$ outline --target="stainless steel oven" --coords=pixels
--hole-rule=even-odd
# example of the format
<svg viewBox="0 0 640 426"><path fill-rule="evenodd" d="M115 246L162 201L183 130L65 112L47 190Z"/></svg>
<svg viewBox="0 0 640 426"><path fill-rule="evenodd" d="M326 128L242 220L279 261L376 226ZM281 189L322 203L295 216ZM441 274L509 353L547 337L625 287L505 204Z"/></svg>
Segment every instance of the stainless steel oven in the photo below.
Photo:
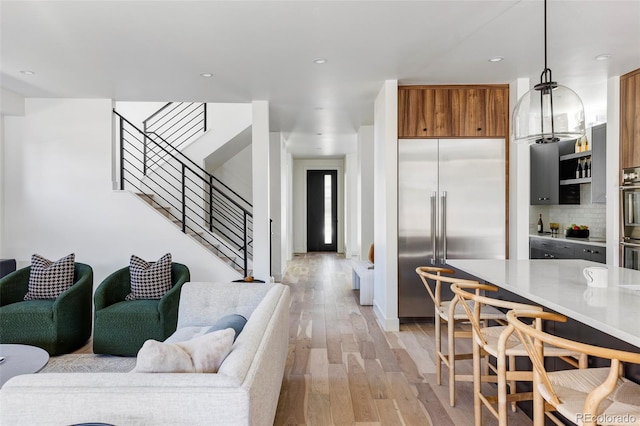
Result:
<svg viewBox="0 0 640 426"><path fill-rule="evenodd" d="M640 241L631 240L621 241L621 258L623 267L638 270L640 270Z"/></svg>
<svg viewBox="0 0 640 426"><path fill-rule="evenodd" d="M621 196L621 212L622 216L621 225L622 229L621 251L621 259L623 267L640 270L640 168L631 168L627 169L623 169L622 184L620 188Z"/></svg>

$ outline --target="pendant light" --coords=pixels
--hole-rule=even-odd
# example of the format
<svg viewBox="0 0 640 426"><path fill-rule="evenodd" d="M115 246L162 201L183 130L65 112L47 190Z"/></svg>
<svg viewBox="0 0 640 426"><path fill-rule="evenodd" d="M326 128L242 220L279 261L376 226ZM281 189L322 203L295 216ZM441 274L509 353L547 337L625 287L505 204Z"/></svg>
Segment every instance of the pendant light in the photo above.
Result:
<svg viewBox="0 0 640 426"><path fill-rule="evenodd" d="M514 110L512 121L514 134L512 139L517 143L552 143L580 138L585 135L584 106L579 96L572 90L553 81L551 69L547 65L547 0L544 0L544 47L545 67L540 77L540 81L519 100Z"/></svg>

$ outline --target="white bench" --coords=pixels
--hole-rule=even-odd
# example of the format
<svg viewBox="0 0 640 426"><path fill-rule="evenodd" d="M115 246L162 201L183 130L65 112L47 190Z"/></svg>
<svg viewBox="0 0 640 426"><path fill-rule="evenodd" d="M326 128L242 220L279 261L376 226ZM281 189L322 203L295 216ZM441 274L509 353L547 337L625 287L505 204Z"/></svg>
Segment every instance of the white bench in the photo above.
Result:
<svg viewBox="0 0 640 426"><path fill-rule="evenodd" d="M360 289L360 305L373 305L373 285L374 275L373 264L367 260L363 261L357 260L352 260L352 289Z"/></svg>

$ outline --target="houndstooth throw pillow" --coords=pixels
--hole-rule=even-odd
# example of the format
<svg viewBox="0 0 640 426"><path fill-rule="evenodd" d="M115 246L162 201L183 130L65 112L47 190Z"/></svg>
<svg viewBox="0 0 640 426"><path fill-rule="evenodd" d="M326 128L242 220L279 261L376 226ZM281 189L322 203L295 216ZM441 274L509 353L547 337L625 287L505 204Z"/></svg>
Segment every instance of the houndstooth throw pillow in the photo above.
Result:
<svg viewBox="0 0 640 426"><path fill-rule="evenodd" d="M37 254L32 254L30 273L28 285L28 291L23 300L48 299L56 299L59 295L72 286L74 282L75 262L75 254L73 253L53 262Z"/></svg>
<svg viewBox="0 0 640 426"><path fill-rule="evenodd" d="M168 253L155 262L148 262L134 255L131 256L130 263L130 281L131 293L126 296L125 300L147 299L160 299L172 287L171 276L171 267L172 261L171 254Z"/></svg>

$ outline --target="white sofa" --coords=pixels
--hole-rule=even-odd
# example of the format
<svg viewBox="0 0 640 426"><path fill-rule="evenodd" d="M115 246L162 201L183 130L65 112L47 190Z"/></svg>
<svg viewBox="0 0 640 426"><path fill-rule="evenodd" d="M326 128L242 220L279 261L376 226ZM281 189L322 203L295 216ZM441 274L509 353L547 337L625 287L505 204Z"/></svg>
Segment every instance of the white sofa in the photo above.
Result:
<svg viewBox="0 0 640 426"><path fill-rule="evenodd" d="M46 373L17 376L9 380L0 390L0 425L67 425L79 423L99 422L117 425L272 425L278 401L288 349L290 291L287 286L280 284L238 283L191 283L183 285L179 309L178 329L168 340L182 340L198 334L222 316L233 313L244 315L248 320L217 374L189 373Z"/></svg>

